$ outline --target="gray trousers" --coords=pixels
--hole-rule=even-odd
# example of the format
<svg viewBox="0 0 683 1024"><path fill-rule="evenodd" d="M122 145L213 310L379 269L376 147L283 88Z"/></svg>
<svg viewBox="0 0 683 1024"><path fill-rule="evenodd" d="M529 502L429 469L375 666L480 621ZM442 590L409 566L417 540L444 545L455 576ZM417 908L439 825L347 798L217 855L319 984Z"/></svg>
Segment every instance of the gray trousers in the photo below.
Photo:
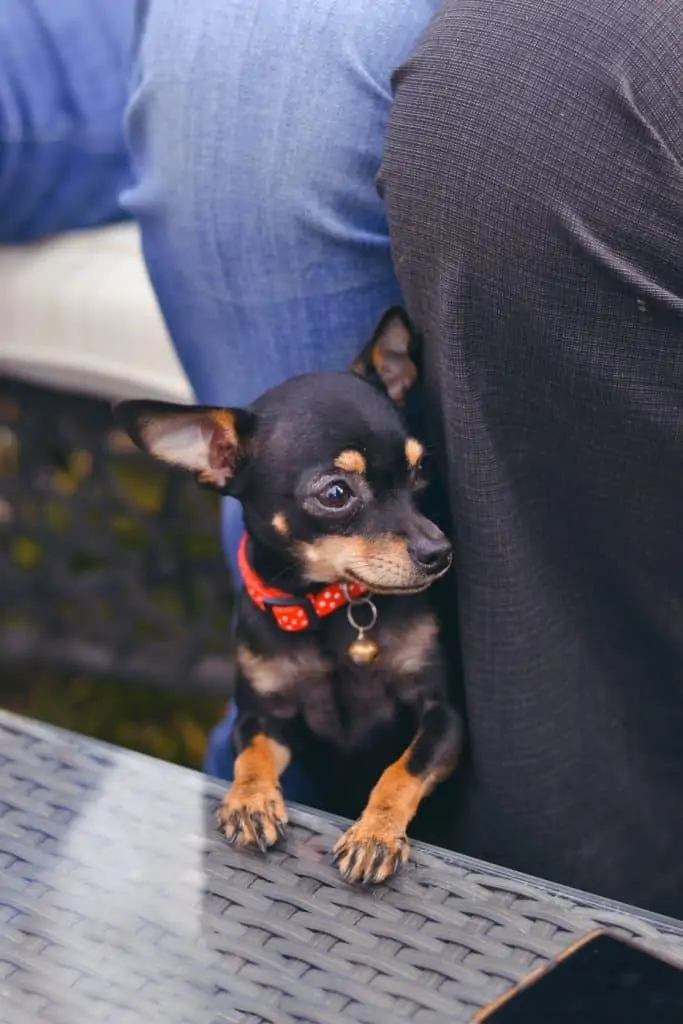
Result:
<svg viewBox="0 0 683 1024"><path fill-rule="evenodd" d="M412 57L395 75L395 100L379 183L388 207L395 266L410 314L424 337L428 400L441 450L458 551L452 621L461 633L464 688L471 738L470 773L452 841L464 851L669 914L683 913L683 0L447 0Z"/></svg>

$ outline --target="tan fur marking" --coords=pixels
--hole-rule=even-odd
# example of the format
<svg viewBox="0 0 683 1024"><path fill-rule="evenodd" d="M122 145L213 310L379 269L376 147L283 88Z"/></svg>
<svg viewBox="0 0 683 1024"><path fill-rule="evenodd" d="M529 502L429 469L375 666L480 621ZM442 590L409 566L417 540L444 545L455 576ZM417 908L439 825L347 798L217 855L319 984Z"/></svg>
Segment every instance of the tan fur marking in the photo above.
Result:
<svg viewBox="0 0 683 1024"><path fill-rule="evenodd" d="M438 634L438 626L434 617L428 616L410 623L402 633L391 638L389 643L383 643L380 657L382 667L393 674L400 675L415 675L427 666Z"/></svg>
<svg viewBox="0 0 683 1024"><path fill-rule="evenodd" d="M394 831L405 832L428 788L427 781L408 772L407 765L413 749L414 742L400 758L386 769L373 789L362 817L365 819L365 827L370 830Z"/></svg>
<svg viewBox="0 0 683 1024"><path fill-rule="evenodd" d="M391 533L372 537L332 535L317 538L309 543L302 542L296 546L307 579L312 582L332 582L339 579L356 579L377 592L425 589L431 581L422 575L408 553L406 540Z"/></svg>
<svg viewBox="0 0 683 1024"><path fill-rule="evenodd" d="M367 466L366 460L362 453L356 450L348 449L340 453L335 460L335 467L345 472L363 474L366 472Z"/></svg>
<svg viewBox="0 0 683 1024"><path fill-rule="evenodd" d="M263 785L273 783L277 784L280 774L287 768L291 756L289 750L270 737L262 734L257 734L250 743L236 758L234 768L234 782L239 785L252 784Z"/></svg>
<svg viewBox="0 0 683 1024"><path fill-rule="evenodd" d="M405 443L405 454L407 463L410 468L416 468L419 464L424 454L424 448L415 438L408 438Z"/></svg>
<svg viewBox="0 0 683 1024"><path fill-rule="evenodd" d="M279 784L279 778L290 762L290 751L272 738L263 734L256 734L234 761L234 780L219 809L218 818L229 840L239 846L258 846L264 850L276 843L287 821L287 814Z"/></svg>
<svg viewBox="0 0 683 1024"><path fill-rule="evenodd" d="M450 773L456 765L440 768L423 777L412 774L407 767L415 747L420 737L419 733L400 758L386 769L373 789L362 817L374 822L384 822L383 827L398 827L404 832L414 816L422 799L429 794L438 783Z"/></svg>
<svg viewBox="0 0 683 1024"><path fill-rule="evenodd" d="M391 399L399 405L403 403L408 392L416 382L418 376L417 369L410 356L411 334L399 316L394 316L387 321L375 341L371 354L371 362L376 372L382 381Z"/></svg>
<svg viewBox="0 0 683 1024"><path fill-rule="evenodd" d="M378 883L389 877L409 857L409 847L406 837L407 828L416 813L422 799L430 793L436 784L448 775L452 769L436 771L425 777L420 777L409 772L407 766L419 735L401 757L384 771L372 792L362 816L340 838L335 846L340 870L348 880Z"/></svg>
<svg viewBox="0 0 683 1024"><path fill-rule="evenodd" d="M213 472L214 483L224 487L234 474L237 462L237 455L239 447L239 440L236 428L234 415L229 409L212 410L210 418L219 430L214 431L210 441L208 455L210 468Z"/></svg>
<svg viewBox="0 0 683 1024"><path fill-rule="evenodd" d="M198 410L189 406L189 409L158 416L152 414L140 421L139 428L143 445L152 456L168 463L180 466L198 474L201 482L224 486L230 474L231 460L227 455L238 447L238 441L233 414L228 410Z"/></svg>
<svg viewBox="0 0 683 1024"><path fill-rule="evenodd" d="M289 527L286 518L282 512L276 512L271 521L271 524L276 532L286 538L289 534Z"/></svg>
<svg viewBox="0 0 683 1024"><path fill-rule="evenodd" d="M140 423L140 434L144 445L151 455L170 464L177 465L196 473L200 482L223 488L233 476L238 458L239 442L233 413L229 410L216 409L207 411L190 408L186 411L158 416L153 415Z"/></svg>
<svg viewBox="0 0 683 1024"><path fill-rule="evenodd" d="M227 409L219 409L211 411L210 417L214 422L224 433L230 441L237 443L237 434L235 426L235 418L232 412Z"/></svg>
<svg viewBox="0 0 683 1024"><path fill-rule="evenodd" d="M263 696L285 691L297 684L325 676L329 673L329 664L314 648L304 649L289 657L267 658L252 652L245 645L240 645L237 650L237 659L240 667L245 676L254 689Z"/></svg>

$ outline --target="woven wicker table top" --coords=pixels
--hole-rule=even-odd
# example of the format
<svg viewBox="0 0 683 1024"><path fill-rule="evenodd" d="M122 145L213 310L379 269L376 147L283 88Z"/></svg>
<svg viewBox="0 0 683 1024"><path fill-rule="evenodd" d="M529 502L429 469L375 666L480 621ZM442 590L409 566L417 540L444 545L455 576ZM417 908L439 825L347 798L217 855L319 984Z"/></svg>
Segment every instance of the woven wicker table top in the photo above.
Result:
<svg viewBox="0 0 683 1024"><path fill-rule="evenodd" d="M452 854L416 845L413 862L390 884L369 892L344 885L331 865L329 852L339 822L298 810L285 847L265 857L232 851L214 828L214 815L223 787L201 775L0 712L0 1021L4 1024L153 1024L212 1024L219 1021L279 1024L393 1024L404 1019L420 1024L469 1021L474 1011L596 924L607 925L683 962L683 925L564 890Z"/></svg>

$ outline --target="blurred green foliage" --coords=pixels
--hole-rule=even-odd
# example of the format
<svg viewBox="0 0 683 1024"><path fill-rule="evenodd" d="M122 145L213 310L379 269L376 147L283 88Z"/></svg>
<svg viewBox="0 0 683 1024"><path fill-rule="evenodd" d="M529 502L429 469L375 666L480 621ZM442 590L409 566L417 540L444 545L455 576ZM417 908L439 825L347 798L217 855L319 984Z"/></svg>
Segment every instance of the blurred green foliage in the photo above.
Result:
<svg viewBox="0 0 683 1024"><path fill-rule="evenodd" d="M3 669L0 675L0 706L11 711L189 767L201 768L208 731L224 713L226 702L211 696L182 693L132 683L43 670Z"/></svg>
<svg viewBox="0 0 683 1024"><path fill-rule="evenodd" d="M228 583L222 600L208 604L198 565L203 561L223 565L218 524L218 499L203 495L204 504L212 502L212 515L201 516L193 529L195 506L186 507L187 491L169 497L168 473L135 451L130 441L113 425L106 404L0 381L0 539L3 525L11 528L6 540L9 562L34 582L37 614L41 614L41 579L52 548L63 543L66 569L73 579L83 581L111 565L112 553L139 556L149 545L148 520L163 520L163 549L169 561L182 560L184 573L182 589L176 579L147 586L148 607L142 604L132 628L135 640L145 644L162 640L175 621L198 620L212 624L211 653L230 654L231 593ZM211 695L49 668L0 666L0 707L49 723L183 765L201 767L208 731L224 714L226 701ZM54 614L65 633L92 639L87 627L95 627L95 642L100 642L121 612L122 592L94 590L58 598ZM14 629L33 625L33 610L24 606L4 609L0 624ZM71 429L46 433L30 427L35 416ZM170 501L175 515L161 516ZM38 486L21 484L23 474Z"/></svg>

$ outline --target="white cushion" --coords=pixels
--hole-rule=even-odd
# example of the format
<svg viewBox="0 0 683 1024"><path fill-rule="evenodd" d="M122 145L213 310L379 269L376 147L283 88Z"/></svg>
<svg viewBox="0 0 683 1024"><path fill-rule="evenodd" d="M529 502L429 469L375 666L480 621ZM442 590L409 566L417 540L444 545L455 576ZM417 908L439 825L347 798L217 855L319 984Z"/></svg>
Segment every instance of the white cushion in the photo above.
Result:
<svg viewBox="0 0 683 1024"><path fill-rule="evenodd" d="M192 390L175 354L144 267L137 228L130 223L65 235L27 246L0 246L0 374L44 385L96 395L107 399L149 397L180 402L193 401Z"/></svg>

